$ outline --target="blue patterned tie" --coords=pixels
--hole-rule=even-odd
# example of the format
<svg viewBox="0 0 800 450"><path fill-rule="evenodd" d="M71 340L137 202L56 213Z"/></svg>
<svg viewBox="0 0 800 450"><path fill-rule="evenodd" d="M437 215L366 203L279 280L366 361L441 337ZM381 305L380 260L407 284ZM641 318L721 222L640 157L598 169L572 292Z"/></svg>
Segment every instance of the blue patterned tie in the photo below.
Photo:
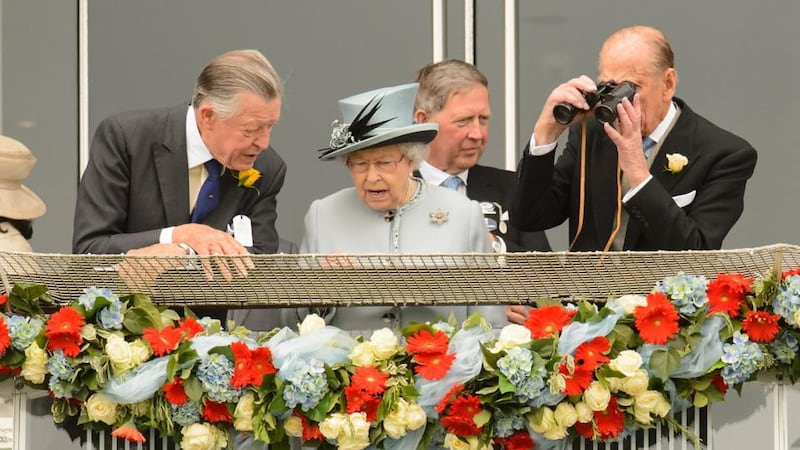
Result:
<svg viewBox="0 0 800 450"><path fill-rule="evenodd" d="M202 222L208 215L212 211L216 208L219 202L221 172L222 166L217 160L211 159L204 164L207 171L208 175L199 192L198 196L191 218L191 222L196 223Z"/></svg>
<svg viewBox="0 0 800 450"><path fill-rule="evenodd" d="M461 178L457 176L450 176L441 183L440 186L444 187L451 190L458 191L463 182Z"/></svg>
<svg viewBox="0 0 800 450"><path fill-rule="evenodd" d="M656 142L657 141L655 141L649 137L644 137L642 140L643 149L644 153L645 159L649 158L649 154L651 149L655 146Z"/></svg>

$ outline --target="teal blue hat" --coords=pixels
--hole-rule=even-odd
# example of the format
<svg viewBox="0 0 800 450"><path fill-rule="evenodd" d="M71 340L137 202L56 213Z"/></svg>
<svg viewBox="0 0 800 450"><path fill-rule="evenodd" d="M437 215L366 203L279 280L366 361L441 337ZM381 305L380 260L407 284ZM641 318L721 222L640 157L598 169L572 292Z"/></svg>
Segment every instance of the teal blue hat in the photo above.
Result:
<svg viewBox="0 0 800 450"><path fill-rule="evenodd" d="M414 100L418 89L417 82L397 86L377 89L348 97L339 101L339 106L342 116L342 121L337 120L332 123L332 131L329 147L320 150L320 160L329 160L358 150L409 142L418 142L427 143L433 140L438 130L438 123L415 123L413 117Z"/></svg>

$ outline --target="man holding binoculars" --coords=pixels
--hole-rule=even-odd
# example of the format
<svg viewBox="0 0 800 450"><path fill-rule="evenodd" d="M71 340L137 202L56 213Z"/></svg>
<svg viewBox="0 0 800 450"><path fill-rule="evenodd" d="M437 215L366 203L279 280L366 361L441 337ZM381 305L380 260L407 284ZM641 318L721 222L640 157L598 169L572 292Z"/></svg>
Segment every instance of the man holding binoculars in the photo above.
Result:
<svg viewBox="0 0 800 450"><path fill-rule="evenodd" d="M618 30L606 40L599 55L599 85L584 75L561 84L551 92L536 123L519 169L520 191L511 216L517 227L525 231L543 230L556 226L569 219L570 251L719 249L726 235L742 213L745 185L755 169L756 152L748 142L716 126L691 110L684 101L674 96L678 80L672 49L661 31L650 27L635 26ZM556 140L569 127L569 136L565 150L555 163Z"/></svg>

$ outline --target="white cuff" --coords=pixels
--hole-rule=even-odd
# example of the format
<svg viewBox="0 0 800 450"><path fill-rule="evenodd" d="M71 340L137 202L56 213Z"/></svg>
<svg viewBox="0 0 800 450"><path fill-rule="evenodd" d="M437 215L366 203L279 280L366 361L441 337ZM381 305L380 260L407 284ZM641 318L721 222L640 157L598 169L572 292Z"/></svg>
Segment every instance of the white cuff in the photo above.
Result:
<svg viewBox="0 0 800 450"><path fill-rule="evenodd" d="M529 151L532 156L542 156L547 154L553 151L556 147L557 143L555 142L548 144L537 146L536 143L535 137L532 133L529 143Z"/></svg>
<svg viewBox="0 0 800 450"><path fill-rule="evenodd" d="M622 202L625 203L627 202L637 193L654 177L650 174L645 180L635 187L628 190L628 191L623 197Z"/></svg>
<svg viewBox="0 0 800 450"><path fill-rule="evenodd" d="M173 243L172 237L173 233L174 227L169 227L161 230L159 238L159 243L165 244L169 244Z"/></svg>

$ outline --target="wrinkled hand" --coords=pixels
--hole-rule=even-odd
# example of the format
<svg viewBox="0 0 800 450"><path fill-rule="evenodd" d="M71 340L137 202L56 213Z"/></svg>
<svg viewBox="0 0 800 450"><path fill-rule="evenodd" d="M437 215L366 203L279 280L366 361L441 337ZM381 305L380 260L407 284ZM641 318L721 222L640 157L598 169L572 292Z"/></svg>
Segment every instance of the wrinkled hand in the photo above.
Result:
<svg viewBox="0 0 800 450"><path fill-rule="evenodd" d="M506 312L509 323L524 325L525 320L528 318L528 313L529 307L524 305L510 305L506 307Z"/></svg>
<svg viewBox="0 0 800 450"><path fill-rule="evenodd" d="M176 244L154 244L149 246L137 249L132 249L125 253L126 257L118 267L118 272L123 281L131 288L139 292L146 292L159 275L173 268L180 266L180 260L171 258L144 258L155 256L181 256L185 255L185 251Z"/></svg>
<svg viewBox="0 0 800 450"><path fill-rule="evenodd" d="M248 251L228 233L200 224L186 224L174 227L173 242L180 243L185 243L192 247L198 255L203 256L209 255L216 256L232 256L249 255ZM232 260L238 276L247 277L247 269L255 267L251 259L234 257L236 258L216 258L212 259L222 275L227 280L234 278L227 261ZM206 278L213 279L211 264L208 259L203 258L202 262Z"/></svg>
<svg viewBox="0 0 800 450"><path fill-rule="evenodd" d="M643 153L642 136L642 128L643 118L639 96L637 92L632 103L626 98L617 106L617 112L618 118L614 122L613 126L608 123L604 124L604 130L617 147L619 162L622 170L628 178L632 187L637 186L649 176L649 170Z"/></svg>
<svg viewBox="0 0 800 450"><path fill-rule="evenodd" d="M581 92L595 92L597 88L593 80L584 75L577 78L574 78L556 87L547 99L536 123L534 127L534 134L537 145L544 145L554 143L558 138L569 126L558 123L553 116L553 109L558 103L565 102L571 104L577 108L586 111L591 110ZM579 118L582 114L577 114L573 122Z"/></svg>

